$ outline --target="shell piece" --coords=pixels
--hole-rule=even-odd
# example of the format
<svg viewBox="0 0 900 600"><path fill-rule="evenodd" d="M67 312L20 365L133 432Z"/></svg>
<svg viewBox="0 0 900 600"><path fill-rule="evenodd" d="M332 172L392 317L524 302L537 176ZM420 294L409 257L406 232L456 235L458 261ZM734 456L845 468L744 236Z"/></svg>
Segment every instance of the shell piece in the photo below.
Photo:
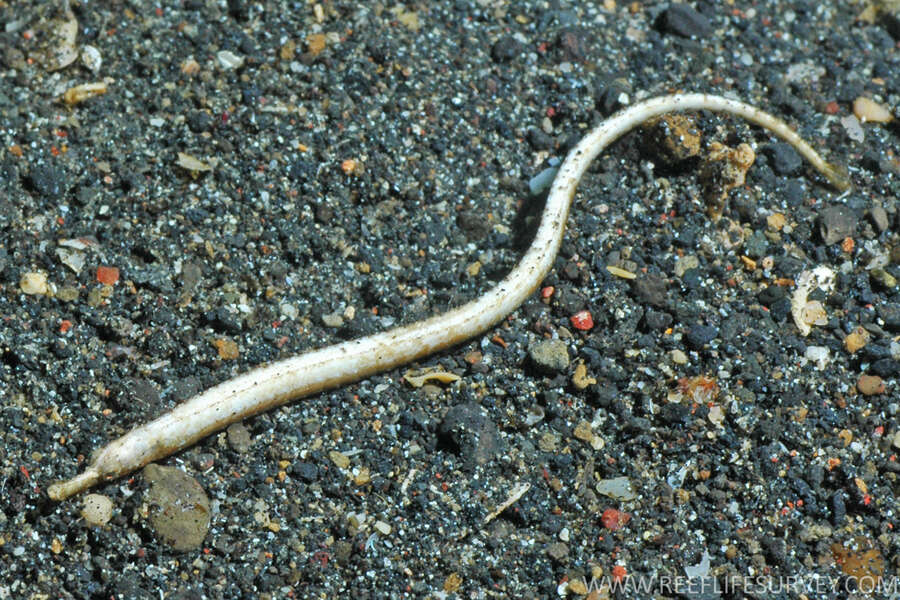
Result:
<svg viewBox="0 0 900 600"><path fill-rule="evenodd" d="M791 298L791 312L795 323L803 336L808 336L811 331L811 324L821 325L827 323L827 315L820 302L807 302L808 294L817 287L827 292L834 288L835 272L828 267L820 266L814 269L801 272L798 276L796 282L796 289Z"/></svg>
<svg viewBox="0 0 900 600"><path fill-rule="evenodd" d="M90 45L86 45L82 48L81 55L82 62L86 68L95 74L99 72L102 66L102 56L100 52L96 47Z"/></svg>
<svg viewBox="0 0 900 600"><path fill-rule="evenodd" d="M426 368L417 370L409 370L403 375L404 379L414 387L419 388L432 381L436 381L442 383L451 383L462 378L456 374L432 368Z"/></svg>
<svg viewBox="0 0 900 600"><path fill-rule="evenodd" d="M184 169L193 173L197 173L211 171L212 167L207 163L185 153L179 152L176 164Z"/></svg>
<svg viewBox="0 0 900 600"><path fill-rule="evenodd" d="M73 106L93 97L107 93L107 82L98 82L93 83L81 84L68 89L64 93L62 97L64 103L69 106Z"/></svg>
<svg viewBox="0 0 900 600"><path fill-rule="evenodd" d="M73 13L69 11L58 17L44 21L38 27L43 33L42 38L46 40L32 54L39 64L48 71L55 71L65 68L78 58L79 54L76 43L79 24Z"/></svg>

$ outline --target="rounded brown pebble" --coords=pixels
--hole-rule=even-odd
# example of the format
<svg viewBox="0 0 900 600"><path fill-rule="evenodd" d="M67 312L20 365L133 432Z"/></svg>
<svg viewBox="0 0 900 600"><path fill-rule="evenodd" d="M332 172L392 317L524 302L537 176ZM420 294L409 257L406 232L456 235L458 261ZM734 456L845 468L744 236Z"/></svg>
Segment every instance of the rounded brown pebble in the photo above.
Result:
<svg viewBox="0 0 900 600"><path fill-rule="evenodd" d="M210 506L208 497L199 483L180 469L149 464L143 471L143 476L150 486L144 497L144 502L148 507L150 525L159 540L177 551L188 551L198 548L205 538L209 528L210 518Z"/></svg>
<svg viewBox="0 0 900 600"><path fill-rule="evenodd" d="M856 385L858 391L865 396L879 394L885 392L885 386L881 377L872 375L867 375L861 375Z"/></svg>

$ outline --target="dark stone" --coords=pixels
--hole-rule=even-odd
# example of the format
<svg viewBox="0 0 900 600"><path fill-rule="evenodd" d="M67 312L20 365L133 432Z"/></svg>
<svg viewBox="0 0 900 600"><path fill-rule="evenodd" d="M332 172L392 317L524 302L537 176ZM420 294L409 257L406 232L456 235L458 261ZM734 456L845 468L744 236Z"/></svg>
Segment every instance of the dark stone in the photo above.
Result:
<svg viewBox="0 0 900 600"><path fill-rule="evenodd" d="M553 138L537 127L531 127L527 133L527 139L529 143L534 150L550 150L553 146Z"/></svg>
<svg viewBox="0 0 900 600"><path fill-rule="evenodd" d="M697 324L693 326L685 333L684 338L686 344L691 348L697 350L701 349L718 336L718 329L713 326Z"/></svg>
<svg viewBox="0 0 900 600"><path fill-rule="evenodd" d="M316 221L321 224L329 224L334 217L334 209L329 205L323 202L316 206L314 213Z"/></svg>
<svg viewBox="0 0 900 600"><path fill-rule="evenodd" d="M163 358L169 356L175 351L176 345L166 330L156 330L148 337L145 343L146 352L150 355L156 358Z"/></svg>
<svg viewBox="0 0 900 600"><path fill-rule="evenodd" d="M884 322L884 327L891 331L896 331L900 330L900 303L883 303L877 305L876 310L878 315Z"/></svg>
<svg viewBox="0 0 900 600"><path fill-rule="evenodd" d="M745 247L747 256L756 259L763 257L768 253L768 241L765 235L762 231L755 231L745 243Z"/></svg>
<svg viewBox="0 0 900 600"><path fill-rule="evenodd" d="M598 110L604 115L609 115L622 107L622 105L619 100L623 93L630 94L632 90L630 85L625 79L618 79L611 81L599 81L595 84L593 92L595 104Z"/></svg>
<svg viewBox="0 0 900 600"><path fill-rule="evenodd" d="M114 396L114 406L119 410L137 410L140 414L156 416L162 407L161 397L155 386L148 380L141 378L131 378L124 381L122 386Z"/></svg>
<svg viewBox="0 0 900 600"><path fill-rule="evenodd" d="M764 146L761 150L769 160L769 165L776 174L781 175L790 175L797 171L801 168L803 163L802 159L799 155L789 144L781 142L776 142Z"/></svg>
<svg viewBox="0 0 900 600"><path fill-rule="evenodd" d="M250 3L243 0L228 0L227 4L228 10L228 14L237 20L242 21L246 21L249 17L249 7Z"/></svg>
<svg viewBox="0 0 900 600"><path fill-rule="evenodd" d="M900 375L900 362L896 361L891 358L883 358L874 362L870 367L870 373L885 378L894 377Z"/></svg>
<svg viewBox="0 0 900 600"><path fill-rule="evenodd" d="M512 36L507 35L495 42L491 49L491 56L495 62L501 63L510 62L515 58L523 51L522 44Z"/></svg>
<svg viewBox="0 0 900 600"><path fill-rule="evenodd" d="M496 426L490 419L487 414L479 405L472 403L453 406L447 413L438 428L439 443L445 448L462 457L466 464L470 468L488 463L502 452L502 443Z"/></svg>
<svg viewBox="0 0 900 600"><path fill-rule="evenodd" d="M685 425L691 420L691 406L686 404L669 402L661 407L659 415L661 419L668 424L679 425Z"/></svg>
<svg viewBox="0 0 900 600"><path fill-rule="evenodd" d="M789 297L782 297L781 299L777 300L770 305L769 309L772 320L779 323L784 321L791 313L791 302Z"/></svg>
<svg viewBox="0 0 900 600"><path fill-rule="evenodd" d="M61 198L67 191L67 177L65 171L61 168L57 166L48 164L40 164L32 168L28 178L29 185L41 196L50 199L56 200Z"/></svg>
<svg viewBox="0 0 900 600"><path fill-rule="evenodd" d="M846 516L846 505L843 491L836 491L830 500L831 516L831 522L836 527L842 527L844 524Z"/></svg>
<svg viewBox="0 0 900 600"><path fill-rule="evenodd" d="M298 478L303 481L309 483L316 481L318 479L319 475L318 467L314 463L306 462L296 462L291 467L291 475Z"/></svg>
<svg viewBox="0 0 900 600"><path fill-rule="evenodd" d="M765 288L764 288L757 293L757 298L762 305L770 307L773 303L786 297L787 293L783 286L771 285Z"/></svg>
<svg viewBox="0 0 900 600"><path fill-rule="evenodd" d="M834 205L825 209L820 213L819 220L819 232L822 240L827 246L839 242L848 237L853 237L856 231L858 218L848 207L841 205Z"/></svg>
<svg viewBox="0 0 900 600"><path fill-rule="evenodd" d="M708 19L687 4L679 3L672 3L668 9L661 14L657 26L664 32L672 33L681 37L702 39L708 36L712 31L712 27Z"/></svg>
<svg viewBox="0 0 900 600"><path fill-rule="evenodd" d="M681 280L683 286L688 290L695 290L699 288L702 282L702 274L699 268L689 268L683 274Z"/></svg>
<svg viewBox="0 0 900 600"><path fill-rule="evenodd" d="M589 391L592 397L593 403L603 408L608 408L614 404L619 395L618 389L614 385L601 383L590 387Z"/></svg>
<svg viewBox="0 0 900 600"><path fill-rule="evenodd" d="M587 52L588 40L586 30L578 27L568 27L559 32L557 40L557 46L561 51L563 60L568 61L579 62L584 60Z"/></svg>
<svg viewBox="0 0 900 600"><path fill-rule="evenodd" d="M666 282L664 278L657 274L648 274L634 280L632 288L637 300L643 304L647 304L651 306L658 307L664 306L666 297Z"/></svg>
<svg viewBox="0 0 900 600"><path fill-rule="evenodd" d="M212 116L208 112L197 110L188 114L186 121L191 131L195 133L201 133L211 129L214 121Z"/></svg>
<svg viewBox="0 0 900 600"><path fill-rule="evenodd" d="M232 313L222 306L204 314L204 322L212 327L217 331L227 333L240 333L242 326L240 316L235 313Z"/></svg>
<svg viewBox="0 0 900 600"><path fill-rule="evenodd" d="M485 238L492 228L490 221L484 217L481 213L475 211L467 210L460 213L457 218L457 223L461 229L465 232L467 238L471 241L477 241Z"/></svg>
<svg viewBox="0 0 900 600"><path fill-rule="evenodd" d="M315 178L318 167L314 162L302 159L295 159L289 168L288 175L291 180L298 182L307 181Z"/></svg>
<svg viewBox="0 0 900 600"><path fill-rule="evenodd" d="M672 324L673 320L672 316L668 312L657 311L652 309L648 309L644 316L643 321L646 329L653 331L663 330L667 328Z"/></svg>
<svg viewBox="0 0 900 600"><path fill-rule="evenodd" d="M761 544L765 551L769 563L776 565L785 565L787 556L786 551L786 545L784 540L780 538L772 536L761 536Z"/></svg>

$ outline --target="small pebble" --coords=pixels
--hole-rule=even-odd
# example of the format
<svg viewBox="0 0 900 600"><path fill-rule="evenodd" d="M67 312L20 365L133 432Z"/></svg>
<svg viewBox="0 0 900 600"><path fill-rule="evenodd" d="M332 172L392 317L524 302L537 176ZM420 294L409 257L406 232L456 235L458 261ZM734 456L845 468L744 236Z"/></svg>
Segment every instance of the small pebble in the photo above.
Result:
<svg viewBox="0 0 900 600"><path fill-rule="evenodd" d="M815 363L817 369L820 370L824 369L830 362L830 352L828 348L824 346L808 346L805 353L805 357L811 362Z"/></svg>
<svg viewBox="0 0 900 600"><path fill-rule="evenodd" d="M350 458L344 454L338 451L329 451L329 457L334 464L339 468L344 469L348 468L350 465Z"/></svg>
<svg viewBox="0 0 900 600"><path fill-rule="evenodd" d="M229 426L226 431L228 444L235 452L242 453L246 453L252 445L252 439L249 431L242 421Z"/></svg>
<svg viewBox="0 0 900 600"><path fill-rule="evenodd" d="M343 326L344 322L343 316L341 311L336 311L322 316L322 321L325 326L332 328L339 328Z"/></svg>
<svg viewBox="0 0 900 600"><path fill-rule="evenodd" d="M523 49L521 43L511 35L507 35L502 37L494 43L491 49L490 54L494 61L498 63L502 63L509 62L521 54Z"/></svg>
<svg viewBox="0 0 900 600"><path fill-rule="evenodd" d="M619 501L629 501L635 499L637 496L633 488L631 481L627 476L599 480L595 488L598 493Z"/></svg>
<svg viewBox="0 0 900 600"><path fill-rule="evenodd" d="M213 344L217 350L219 358L226 360L235 360L240 356L238 345L232 340L221 338L213 341Z"/></svg>
<svg viewBox="0 0 900 600"><path fill-rule="evenodd" d="M226 70L230 70L240 68L244 62L244 58L227 50L222 50L217 53L217 58L221 67Z"/></svg>
<svg viewBox="0 0 900 600"><path fill-rule="evenodd" d="M81 55L82 61L86 68L95 74L99 72L102 65L102 56L96 47L90 45L86 45L82 48Z"/></svg>
<svg viewBox="0 0 900 600"><path fill-rule="evenodd" d="M824 209L820 214L819 219L819 229L821 237L825 244L830 245L843 241L845 238L855 236L857 225L857 219L854 213L847 207L843 205L834 205Z"/></svg>
<svg viewBox="0 0 900 600"><path fill-rule="evenodd" d="M876 206L871 209L869 214L872 221L878 232L881 233L887 230L890 225L889 217L886 210L881 206Z"/></svg>
<svg viewBox="0 0 900 600"><path fill-rule="evenodd" d="M691 327L685 334L684 339L687 345L692 349L699 350L716 338L718 334L718 329L713 326L697 324Z"/></svg>
<svg viewBox="0 0 900 600"><path fill-rule="evenodd" d="M774 213L767 216L767 225L770 230L776 232L781 231L786 223L786 216L781 213Z"/></svg>
<svg viewBox="0 0 900 600"><path fill-rule="evenodd" d="M149 486L143 500L148 509L148 521L158 540L177 551L189 551L198 548L203 542L209 529L210 517L210 505L208 497L200 484L186 473L178 468L150 464L145 467L142 473Z"/></svg>
<svg viewBox="0 0 900 600"><path fill-rule="evenodd" d="M389 524L379 520L375 522L373 526L375 530L376 530L380 533L385 536L390 534L392 530L391 526Z"/></svg>
<svg viewBox="0 0 900 600"><path fill-rule="evenodd" d="M90 525L97 526L104 526L109 522L112 516L113 504L109 498L103 495L97 494L89 494L84 498L81 515Z"/></svg>
<svg viewBox="0 0 900 600"><path fill-rule="evenodd" d="M560 340L541 340L530 345L528 349L529 357L534 366L542 372L551 375L558 372L563 372L569 367L569 360L568 349L565 343Z"/></svg>
<svg viewBox="0 0 900 600"><path fill-rule="evenodd" d="M19 285L21 292L28 295L45 295L49 293L49 287L47 283L47 275L40 272L28 272L23 274L20 280Z"/></svg>
<svg viewBox="0 0 900 600"><path fill-rule="evenodd" d="M586 421L581 421L575 428L573 433L576 438L583 441L590 442L593 437L593 433L590 422Z"/></svg>
<svg viewBox="0 0 900 600"><path fill-rule="evenodd" d="M699 259L694 255L685 255L677 259L675 263L674 272L675 276L681 278L686 271L699 267Z"/></svg>
<svg viewBox="0 0 900 600"><path fill-rule="evenodd" d="M572 377L572 381L575 387L580 390L584 390L591 385L598 383L596 379L588 374L587 367L580 361L576 366Z"/></svg>
<svg viewBox="0 0 900 600"><path fill-rule="evenodd" d="M854 141L860 143L865 140L865 133L858 118L854 115L846 115L839 120L841 124L844 128L849 138Z"/></svg>
<svg viewBox="0 0 900 600"><path fill-rule="evenodd" d="M892 290L897 287L897 278L883 268L875 268L870 271L870 276L874 282L878 284L880 288L887 290Z"/></svg>
<svg viewBox="0 0 900 600"><path fill-rule="evenodd" d="M893 120L893 116L889 110L885 106L870 99L862 96L854 100L853 107L854 115L862 122L887 123Z"/></svg>
<svg viewBox="0 0 900 600"><path fill-rule="evenodd" d="M533 196L538 196L549 190L550 187L558 171L558 167L548 167L540 172L528 181L529 193Z"/></svg>
<svg viewBox="0 0 900 600"><path fill-rule="evenodd" d="M103 266L98 266L96 272L96 278L98 282L107 285L112 285L116 284L120 276L119 269L115 267Z"/></svg>
<svg viewBox="0 0 900 600"><path fill-rule="evenodd" d="M312 57L318 56L325 48L327 44L327 37L323 34L319 33L315 33L307 36L306 40L307 44L307 50Z"/></svg>
<svg viewBox="0 0 900 600"><path fill-rule="evenodd" d="M59 166L47 164L39 164L33 168L28 178L31 185L40 196L53 200L58 200L64 196L68 188L68 181L65 171Z"/></svg>
<svg viewBox="0 0 900 600"><path fill-rule="evenodd" d="M672 3L668 9L661 14L660 25L663 30L682 37L702 39L708 36L712 31L712 27L708 19L686 3Z"/></svg>
<svg viewBox="0 0 900 600"><path fill-rule="evenodd" d="M793 147L786 143L780 142L765 145L761 150L768 158L772 169L777 175L790 175L795 173L800 170L803 164L803 160Z"/></svg>
<svg viewBox="0 0 900 600"><path fill-rule="evenodd" d="M856 386L858 391L862 394L866 396L874 395L884 393L885 389L885 385L881 377L874 375L869 375L863 374L858 380Z"/></svg>
<svg viewBox="0 0 900 600"><path fill-rule="evenodd" d="M547 554L553 559L559 562L561 562L568 556L569 550L568 546L564 543L560 542L550 544L547 548Z"/></svg>
<svg viewBox="0 0 900 600"><path fill-rule="evenodd" d="M845 349L851 354L856 352L865 346L869 338L869 333L863 328L859 327L845 337L844 342Z"/></svg>

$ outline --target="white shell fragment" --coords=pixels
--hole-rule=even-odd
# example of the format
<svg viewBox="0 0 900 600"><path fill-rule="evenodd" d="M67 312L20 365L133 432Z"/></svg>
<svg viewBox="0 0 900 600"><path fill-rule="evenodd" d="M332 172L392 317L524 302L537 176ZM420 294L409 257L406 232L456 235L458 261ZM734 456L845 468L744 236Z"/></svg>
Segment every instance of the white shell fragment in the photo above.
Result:
<svg viewBox="0 0 900 600"><path fill-rule="evenodd" d="M85 263L85 257L84 253L70 248L61 247L56 249L56 254L60 261L71 269L74 273L79 274L83 268Z"/></svg>
<svg viewBox="0 0 900 600"><path fill-rule="evenodd" d="M827 267L821 266L814 269L801 272L796 279L796 289L791 298L791 313L796 325L804 337L809 335L812 324L819 325L827 323L827 316L820 302L807 302L809 293L817 287L827 292L834 288L835 272Z"/></svg>
<svg viewBox="0 0 900 600"><path fill-rule="evenodd" d="M200 172L204 172L212 170L212 167L208 164L190 155L180 152L177 154L177 165L188 171L195 173Z"/></svg>
<svg viewBox="0 0 900 600"><path fill-rule="evenodd" d="M73 13L67 12L64 16L44 22L39 27L46 35L46 44L34 55L47 71L55 71L65 68L77 59L79 55L76 44L79 24Z"/></svg>
<svg viewBox="0 0 900 600"><path fill-rule="evenodd" d="M830 361L830 352L829 348L822 346L808 346L805 352L805 358L811 362L815 363L817 369L822 370L827 366Z"/></svg>
<svg viewBox="0 0 900 600"><path fill-rule="evenodd" d="M46 295L50 293L50 289L48 283L46 273L40 272L25 272L20 279L19 286L22 293L29 295Z"/></svg>
<svg viewBox="0 0 900 600"><path fill-rule="evenodd" d="M460 375L430 367L423 368L425 369L410 370L403 374L403 378L411 385L417 388L421 387L430 382L435 381L442 383L451 383L460 379Z"/></svg>
<svg viewBox="0 0 900 600"><path fill-rule="evenodd" d="M244 57L237 55L230 51L226 50L222 50L217 53L217 58L221 67L226 70L238 69L244 64Z"/></svg>
<svg viewBox="0 0 900 600"><path fill-rule="evenodd" d="M860 143L865 140L865 133L858 118L854 115L848 115L841 118L840 123L844 128L848 136L852 140Z"/></svg>
<svg viewBox="0 0 900 600"><path fill-rule="evenodd" d="M86 68L95 74L99 72L102 66L102 57L99 50L95 47L90 45L86 45L82 48L81 55L82 62Z"/></svg>

